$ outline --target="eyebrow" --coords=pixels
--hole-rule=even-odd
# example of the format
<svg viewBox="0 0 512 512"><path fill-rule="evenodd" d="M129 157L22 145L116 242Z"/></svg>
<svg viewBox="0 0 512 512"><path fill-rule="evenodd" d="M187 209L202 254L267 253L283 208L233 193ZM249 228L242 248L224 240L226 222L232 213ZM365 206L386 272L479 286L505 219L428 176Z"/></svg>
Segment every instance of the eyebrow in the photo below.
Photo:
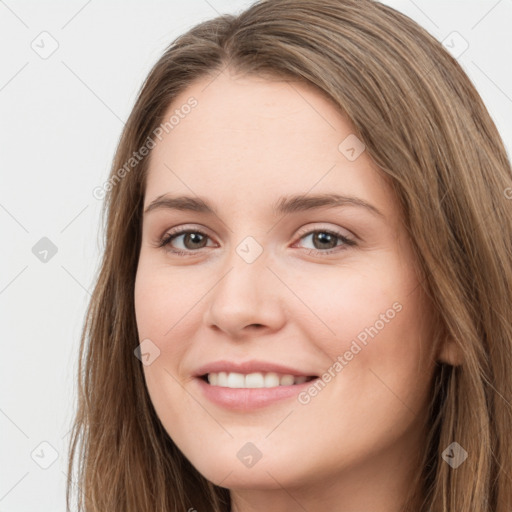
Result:
<svg viewBox="0 0 512 512"><path fill-rule="evenodd" d="M363 208L375 215L385 218L384 214L373 205L359 198L352 196L345 196L337 194L318 194L316 195L295 195L284 197L280 197L272 207L272 211L276 214L288 214L310 210L325 207L330 207L353 206ZM172 196L168 194L163 194L154 199L145 209L144 214L159 209L173 209L198 212L208 214L218 215L217 209L206 200L200 197L182 196Z"/></svg>

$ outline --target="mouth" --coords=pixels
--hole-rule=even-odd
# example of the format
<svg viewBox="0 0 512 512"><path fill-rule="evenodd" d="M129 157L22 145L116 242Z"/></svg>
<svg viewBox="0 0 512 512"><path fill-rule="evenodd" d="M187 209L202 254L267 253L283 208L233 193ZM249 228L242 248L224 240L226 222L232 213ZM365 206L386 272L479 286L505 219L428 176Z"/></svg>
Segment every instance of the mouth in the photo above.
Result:
<svg viewBox="0 0 512 512"><path fill-rule="evenodd" d="M238 389L274 388L278 387L300 385L318 378L319 377L314 375L310 376L299 375L301 376L295 376L291 374L284 374L273 372L255 372L246 374L234 372L212 372L198 376L203 381L213 387L218 387Z"/></svg>

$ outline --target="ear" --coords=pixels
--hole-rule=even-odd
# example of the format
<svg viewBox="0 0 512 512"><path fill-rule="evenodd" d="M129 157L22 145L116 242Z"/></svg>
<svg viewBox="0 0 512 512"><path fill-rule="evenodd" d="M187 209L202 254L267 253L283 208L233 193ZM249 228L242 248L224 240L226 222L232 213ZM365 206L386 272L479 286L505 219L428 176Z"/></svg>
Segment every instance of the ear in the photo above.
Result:
<svg viewBox="0 0 512 512"><path fill-rule="evenodd" d="M450 336L446 336L441 342L438 350L438 354L437 359L442 362L454 366L458 366L462 365L463 361L463 356L461 348L457 343L455 339Z"/></svg>

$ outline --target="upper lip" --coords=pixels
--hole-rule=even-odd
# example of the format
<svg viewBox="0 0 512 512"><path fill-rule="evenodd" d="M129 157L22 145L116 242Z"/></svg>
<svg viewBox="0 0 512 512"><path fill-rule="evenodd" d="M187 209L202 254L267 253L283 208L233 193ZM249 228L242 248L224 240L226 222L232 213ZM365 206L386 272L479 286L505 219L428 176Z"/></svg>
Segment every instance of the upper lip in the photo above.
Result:
<svg viewBox="0 0 512 512"><path fill-rule="evenodd" d="M266 361L253 360L238 362L232 361L221 360L209 363L202 366L196 370L195 375L200 377L210 373L229 372L245 374L260 372L264 373L269 372L273 372L281 374L285 374L295 376L315 376L313 373L282 365Z"/></svg>

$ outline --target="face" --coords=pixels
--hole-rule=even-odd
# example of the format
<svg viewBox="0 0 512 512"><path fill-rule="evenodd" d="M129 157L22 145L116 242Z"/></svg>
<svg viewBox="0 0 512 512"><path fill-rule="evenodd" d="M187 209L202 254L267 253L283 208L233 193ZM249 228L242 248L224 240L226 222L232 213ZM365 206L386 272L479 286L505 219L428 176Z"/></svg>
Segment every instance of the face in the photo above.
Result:
<svg viewBox="0 0 512 512"><path fill-rule="evenodd" d="M423 442L426 409L434 363L430 310L417 273L412 252L393 193L354 134L354 129L329 100L311 86L293 82L234 76L226 72L217 77L198 81L181 94L168 109L167 120L177 108L185 112L152 151L144 199L143 235L135 289L136 318L140 339L148 354L143 369L152 403L170 437L201 474L213 482L232 489L310 488L364 478L376 480L380 466L387 478L394 463L408 473L416 463L413 457ZM192 96L198 102L193 109L182 108Z"/></svg>

